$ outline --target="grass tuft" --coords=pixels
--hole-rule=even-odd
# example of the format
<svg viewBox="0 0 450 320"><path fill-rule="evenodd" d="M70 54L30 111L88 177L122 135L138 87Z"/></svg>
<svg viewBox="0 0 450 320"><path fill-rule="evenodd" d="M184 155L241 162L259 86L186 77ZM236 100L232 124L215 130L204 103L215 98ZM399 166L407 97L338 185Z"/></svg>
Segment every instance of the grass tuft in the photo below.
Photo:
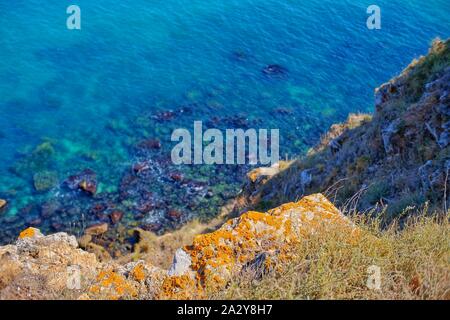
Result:
<svg viewBox="0 0 450 320"><path fill-rule="evenodd" d="M382 228L381 219L370 219L365 216L354 216L353 221L362 229L360 241L349 241L349 235L337 227L326 234L316 234L304 240L297 248L295 258L285 266L280 266L260 280L255 280L254 274L246 273L233 280L226 290L210 298L217 299L363 299L450 299L450 227L448 217L437 216L431 217L422 214L402 223L401 229L398 222L394 222L387 228ZM373 271L374 266L380 270L381 277L380 290L368 288L367 282Z"/></svg>

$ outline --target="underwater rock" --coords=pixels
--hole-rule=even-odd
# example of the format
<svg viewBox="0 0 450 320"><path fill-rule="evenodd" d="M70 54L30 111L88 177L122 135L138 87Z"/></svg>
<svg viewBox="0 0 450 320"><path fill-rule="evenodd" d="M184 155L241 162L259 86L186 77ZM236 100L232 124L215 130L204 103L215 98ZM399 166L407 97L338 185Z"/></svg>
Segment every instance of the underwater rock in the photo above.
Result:
<svg viewBox="0 0 450 320"><path fill-rule="evenodd" d="M50 202L45 202L45 203L41 205L40 212L41 216L45 219L49 218L55 214L57 210L59 210L60 205L58 202L54 201L48 201Z"/></svg>
<svg viewBox="0 0 450 320"><path fill-rule="evenodd" d="M95 183L97 182L84 180L79 184L79 188L86 193L94 196L97 190L97 184Z"/></svg>
<svg viewBox="0 0 450 320"><path fill-rule="evenodd" d="M184 178L184 177L181 173L177 172L173 172L175 173L171 173L170 176L171 179L176 182L182 182Z"/></svg>
<svg viewBox="0 0 450 320"><path fill-rule="evenodd" d="M38 217L34 217L30 219L27 219L27 224L30 226L35 227L39 227L43 222L44 221L40 218Z"/></svg>
<svg viewBox="0 0 450 320"><path fill-rule="evenodd" d="M148 162L140 162L133 164L133 165L132 169L134 173L139 174L142 172L143 172L150 169L150 166Z"/></svg>
<svg viewBox="0 0 450 320"><path fill-rule="evenodd" d="M182 217L182 213L181 212L177 210L172 209L170 210L169 210L167 214L168 218L175 221L181 218Z"/></svg>
<svg viewBox="0 0 450 320"><path fill-rule="evenodd" d="M54 160L55 151L51 143L47 141L37 146L32 152L25 155L10 168L11 171L21 177L28 179L28 175L32 172L37 172L46 170L54 164Z"/></svg>
<svg viewBox="0 0 450 320"><path fill-rule="evenodd" d="M90 212L92 214L97 216L103 213L107 208L107 206L103 203L96 203L91 207Z"/></svg>
<svg viewBox="0 0 450 320"><path fill-rule="evenodd" d="M173 120L175 118L176 114L174 111L163 111L155 114L152 118L160 122L165 122Z"/></svg>
<svg viewBox="0 0 450 320"><path fill-rule="evenodd" d="M155 232L155 233L159 231L163 228L163 225L159 223L148 223L146 224L142 224L140 228L145 231Z"/></svg>
<svg viewBox="0 0 450 320"><path fill-rule="evenodd" d="M124 215L125 214L121 211L115 210L110 215L111 222L114 224L116 224L121 221Z"/></svg>
<svg viewBox="0 0 450 320"><path fill-rule="evenodd" d="M54 231L58 231L57 232L62 230L64 227L64 225L62 223L58 222L53 222L51 223L51 227Z"/></svg>
<svg viewBox="0 0 450 320"><path fill-rule="evenodd" d="M283 115L283 116L292 115L294 113L292 109L288 108L280 107L276 108L272 111L276 114Z"/></svg>
<svg viewBox="0 0 450 320"><path fill-rule="evenodd" d="M288 70L284 67L280 65L276 64L272 64L267 66L262 70L263 74L270 76L285 76L288 72Z"/></svg>
<svg viewBox="0 0 450 320"><path fill-rule="evenodd" d="M245 61L250 57L247 54L247 53L240 51L233 51L231 55L231 59L233 60L243 62L241 61Z"/></svg>
<svg viewBox="0 0 450 320"><path fill-rule="evenodd" d="M107 232L108 230L108 224L106 223L97 223L86 228L85 233L85 234L90 235L94 235L94 236L103 234Z"/></svg>
<svg viewBox="0 0 450 320"><path fill-rule="evenodd" d="M72 190L80 190L90 195L95 195L97 191L97 184L96 173L90 169L86 169L80 173L76 175L70 176L64 183Z"/></svg>
<svg viewBox="0 0 450 320"><path fill-rule="evenodd" d="M155 203L151 200L143 200L137 207L136 209L140 212L143 213L147 213L154 209L156 207Z"/></svg>
<svg viewBox="0 0 450 320"><path fill-rule="evenodd" d="M140 148L152 150L161 148L161 144L160 140L156 139L149 139L139 143L138 146Z"/></svg>
<svg viewBox="0 0 450 320"><path fill-rule="evenodd" d="M33 180L34 186L36 191L41 192L47 191L58 185L58 176L56 172L52 171L42 171L35 174L34 173Z"/></svg>
<svg viewBox="0 0 450 320"><path fill-rule="evenodd" d="M214 116L205 123L207 128L232 128L247 129L253 127L257 125L256 121L250 121L246 115L235 115L231 116L222 117Z"/></svg>

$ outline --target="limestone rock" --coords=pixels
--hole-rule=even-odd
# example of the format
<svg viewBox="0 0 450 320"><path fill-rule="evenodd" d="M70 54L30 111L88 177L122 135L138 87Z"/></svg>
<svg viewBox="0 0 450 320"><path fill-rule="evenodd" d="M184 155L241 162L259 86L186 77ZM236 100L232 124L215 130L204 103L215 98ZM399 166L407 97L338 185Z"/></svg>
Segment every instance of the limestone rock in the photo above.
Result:
<svg viewBox="0 0 450 320"><path fill-rule="evenodd" d="M275 264L289 261L297 244L309 235L316 232L322 232L322 228L334 225L342 225L351 234L357 235L357 231L347 218L338 210L321 194L316 194L304 198L296 203L288 203L264 213L250 211L237 218L230 220L214 233L198 235L194 239L193 244L178 252L168 278L164 282L160 298L198 298L203 296L206 288L210 290L218 290L224 287L232 277L250 266L254 267L259 270L259 275L263 274L262 265L268 270ZM188 269L188 259L183 263L178 262L182 256L184 260L186 254L190 256L190 265ZM179 272L174 272L177 267Z"/></svg>
<svg viewBox="0 0 450 320"><path fill-rule="evenodd" d="M22 232L15 244L0 247L0 299L49 299L74 298L77 294L94 276L99 265L94 255L90 254L79 249L75 237L62 233L45 236L37 229L29 228Z"/></svg>
<svg viewBox="0 0 450 320"><path fill-rule="evenodd" d="M187 253L182 249L178 249L175 254L173 262L168 272L169 277L170 276L180 276L184 274L190 270L191 263L192 263L190 255Z"/></svg>
<svg viewBox="0 0 450 320"><path fill-rule="evenodd" d="M4 208L5 206L6 208L7 202L7 201L3 199L0 199L0 210Z"/></svg>
<svg viewBox="0 0 450 320"><path fill-rule="evenodd" d="M100 235L107 232L108 230L108 224L106 223L99 223L101 224L96 224L92 225L87 228L86 227L85 234L88 235Z"/></svg>
<svg viewBox="0 0 450 320"><path fill-rule="evenodd" d="M222 289L232 278L243 272L253 272L256 278L260 278L269 272L284 265L294 257L298 244L314 233L325 232L330 226L342 226L344 231L352 238L358 238L358 229L321 194L307 196L297 203L288 203L264 213L251 211L229 221L216 231L208 234L201 234L195 237L192 244L176 251L172 265L168 271L153 266L146 261L142 260L132 262L107 259L97 259L96 255L79 249L76 237L61 233L45 236L38 229L30 228L23 231L16 243L0 248L0 299L166 299L185 299L204 298L210 290L215 291ZM92 243L87 241L85 249L90 251Z"/></svg>

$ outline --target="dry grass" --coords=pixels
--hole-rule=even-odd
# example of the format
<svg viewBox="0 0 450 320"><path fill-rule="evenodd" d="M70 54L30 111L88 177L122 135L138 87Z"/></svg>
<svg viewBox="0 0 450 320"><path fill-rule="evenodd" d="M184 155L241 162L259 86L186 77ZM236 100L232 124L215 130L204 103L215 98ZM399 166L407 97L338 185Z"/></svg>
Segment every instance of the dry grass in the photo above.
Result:
<svg viewBox="0 0 450 320"><path fill-rule="evenodd" d="M450 227L447 213L446 218L426 217L423 213L420 217L412 218L400 227L395 222L388 229L382 229L378 221L360 217L353 219L362 231L360 241L349 241L349 235L337 229L324 234L316 234L304 240L296 251L296 258L287 265L257 281L251 274L244 274L232 282L226 290L210 298L231 299L450 299ZM381 269L381 290L369 289L367 284L371 265Z"/></svg>

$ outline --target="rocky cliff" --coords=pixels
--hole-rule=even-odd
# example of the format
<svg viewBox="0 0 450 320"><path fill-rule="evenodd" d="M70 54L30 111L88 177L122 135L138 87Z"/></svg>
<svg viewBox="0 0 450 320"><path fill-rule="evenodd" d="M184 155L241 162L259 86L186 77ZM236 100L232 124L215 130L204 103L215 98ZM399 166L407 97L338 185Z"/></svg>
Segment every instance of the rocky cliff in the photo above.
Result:
<svg viewBox="0 0 450 320"><path fill-rule="evenodd" d="M158 243L157 236L143 230L134 230L138 239L130 256L113 260L102 247L91 242L92 238L103 234L107 225L92 226L80 240L63 232L45 236L37 229L31 228L24 230L13 244L0 247L0 299L188 299L216 297L229 290L237 279L250 279L246 298L256 293L255 283L265 290L264 295L256 298L268 298L274 285L264 285L265 280L283 283L274 296L310 298L336 297L357 298L386 298L386 293L395 298L448 298L450 273L448 262L450 257L448 215L450 152L450 51L448 41L434 41L429 54L412 63L401 75L376 90L376 112L372 115L350 115L346 123L334 125L317 146L301 159L269 168L260 168L248 173L248 181L238 201L242 213L209 231L178 241L180 247L175 253L172 263L156 263L153 248ZM421 205L426 200L443 212L444 218L416 224L411 230L406 223L403 234L395 230L386 236L378 229L370 231L369 224L355 224L355 219L343 215L358 210L370 210L383 213L384 223ZM365 269L375 263L384 267L385 285L383 291L369 291L365 284ZM324 195L315 192L323 192L343 209L339 210ZM0 200L0 208L6 204ZM160 244L168 251L166 244Z"/></svg>
<svg viewBox="0 0 450 320"><path fill-rule="evenodd" d="M309 151L307 155L281 167L261 168L249 173L248 180L241 199L241 206L247 208L268 208L316 192L324 192L337 204L348 209L363 211L373 210L378 213L383 211L387 222L403 214L407 207L419 207L427 201L436 208L449 209L450 130L450 40L445 41L435 40L428 55L412 62L400 75L377 89L375 93L375 111L373 115L363 114L351 114L345 123L333 125L328 133L323 136L320 143Z"/></svg>
<svg viewBox="0 0 450 320"><path fill-rule="evenodd" d="M283 268L295 255L296 245L314 233L325 233L329 228L339 226L349 242L358 241L359 231L351 222L322 195L318 194L306 197L297 203L288 203L264 213L250 211L225 223L222 227L213 232L196 236L192 244L178 250L169 269L163 270L141 260L121 265L118 261L100 262L94 254L86 252L79 248L75 237L62 233L45 236L37 229L31 228L24 230L14 244L0 248L0 299L152 299L184 299L203 298L212 293L220 291L235 277L244 272L251 272L255 278L259 278L275 269Z"/></svg>

